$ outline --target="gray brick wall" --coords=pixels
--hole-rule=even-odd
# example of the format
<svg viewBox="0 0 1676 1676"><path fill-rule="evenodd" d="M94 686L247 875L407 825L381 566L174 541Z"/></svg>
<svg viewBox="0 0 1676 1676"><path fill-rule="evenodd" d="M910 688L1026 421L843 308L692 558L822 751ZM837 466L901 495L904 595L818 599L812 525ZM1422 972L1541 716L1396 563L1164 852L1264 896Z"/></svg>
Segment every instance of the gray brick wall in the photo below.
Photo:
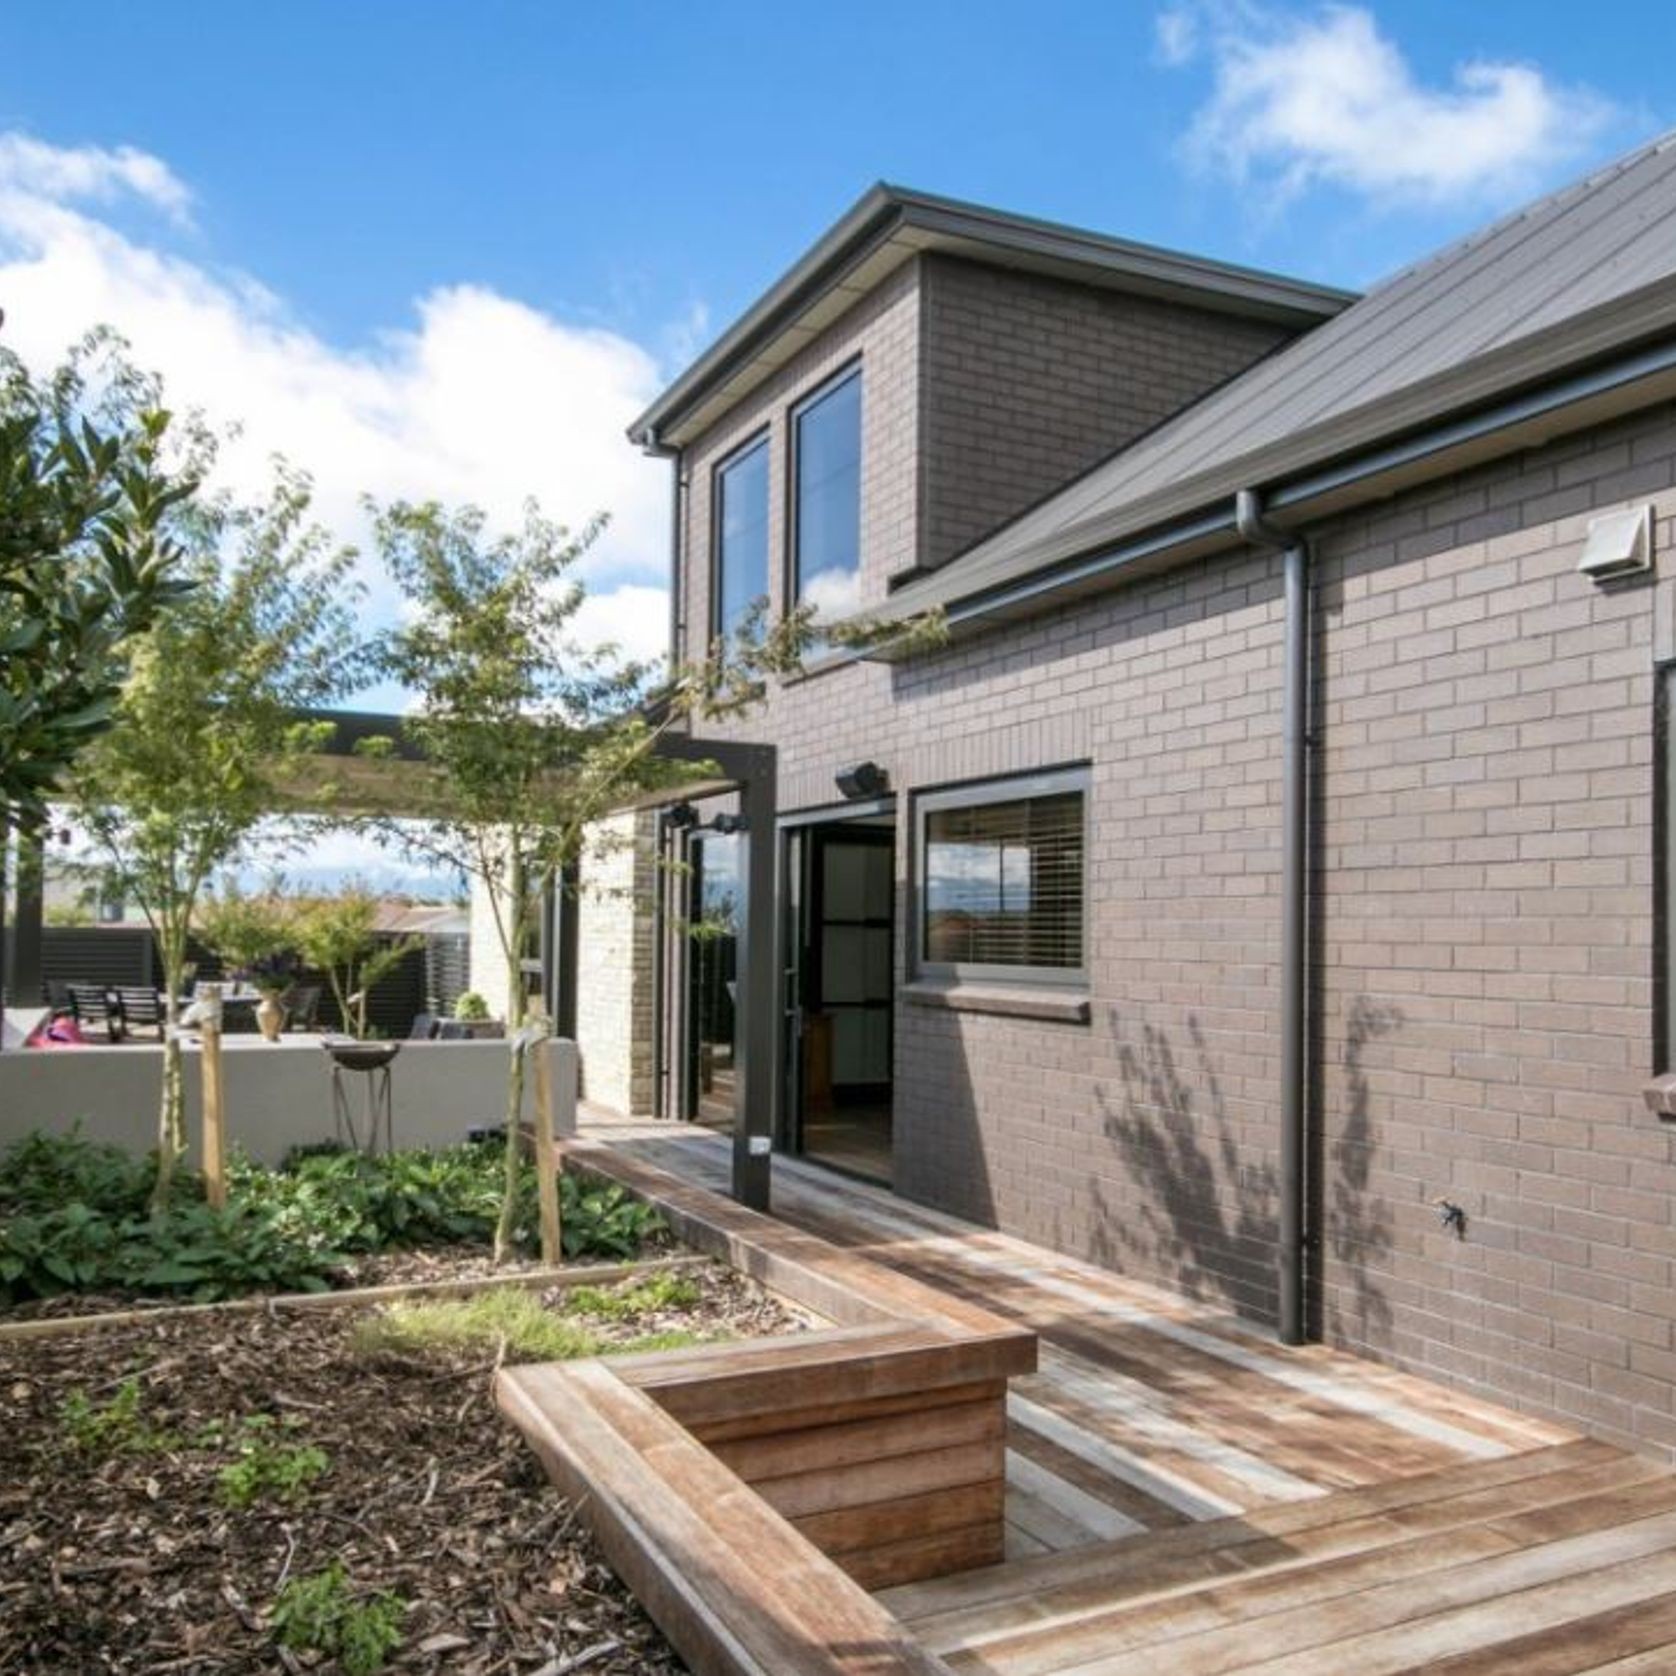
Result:
<svg viewBox="0 0 1676 1676"><path fill-rule="evenodd" d="M994 268L936 253L923 258L921 346L922 423L920 564L935 568L1030 505L1238 372L1292 334L1288 328L1170 302L1098 290L1055 278Z"/></svg>
<svg viewBox="0 0 1676 1676"><path fill-rule="evenodd" d="M1676 570L1662 555L1660 581L1601 590L1573 570L1589 509L1655 498L1661 555L1676 541L1676 409L1664 408L1384 502L1319 532L1318 1103L1324 1330L1331 1341L1676 1457L1676 1161L1671 1133L1643 1110L1640 1087L1652 1070L1652 704L1656 621L1673 619ZM897 1173L904 1193L1270 1320L1274 1305L1280 594L1271 557L1235 555L1201 563L901 666L842 666L787 685L736 731L779 743L782 808L830 804L834 770L867 755L881 761L904 796L898 837L899 947L908 948L909 791L1080 760L1091 763L1091 1023L1063 1025L898 1004ZM912 413L914 324L907 285L857 321L876 380ZM868 514L868 586L897 566L914 516L913 464L869 455L870 481L890 487ZM840 335L785 371L784 399L858 341ZM1445 1235L1431 1203L1445 1195L1467 1209L1467 1239Z"/></svg>

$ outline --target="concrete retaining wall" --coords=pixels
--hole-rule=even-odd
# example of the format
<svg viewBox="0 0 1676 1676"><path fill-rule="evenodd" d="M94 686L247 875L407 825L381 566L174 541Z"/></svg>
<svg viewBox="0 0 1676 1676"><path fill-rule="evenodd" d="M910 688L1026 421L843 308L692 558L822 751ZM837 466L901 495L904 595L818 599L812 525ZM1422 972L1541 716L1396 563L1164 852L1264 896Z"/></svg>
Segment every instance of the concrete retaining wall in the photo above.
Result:
<svg viewBox="0 0 1676 1676"><path fill-rule="evenodd" d="M156 1044L57 1051L19 1051L0 1054L0 1150L34 1129L63 1133L79 1120L85 1137L141 1154L154 1144L162 1052ZM229 1038L223 1048L229 1140L261 1162L276 1163L292 1144L331 1139L334 1133L330 1062L316 1044L307 1041L265 1042ZM405 1043L392 1069L395 1140L399 1146L442 1146L463 1140L471 1129L503 1121L508 1048L505 1042ZM559 1132L574 1133L576 1050L571 1042L551 1043ZM187 1050L187 1120L192 1160L196 1164L200 1129L201 1061L194 1045ZM345 1085L358 1125L364 1128L366 1078L345 1072Z"/></svg>

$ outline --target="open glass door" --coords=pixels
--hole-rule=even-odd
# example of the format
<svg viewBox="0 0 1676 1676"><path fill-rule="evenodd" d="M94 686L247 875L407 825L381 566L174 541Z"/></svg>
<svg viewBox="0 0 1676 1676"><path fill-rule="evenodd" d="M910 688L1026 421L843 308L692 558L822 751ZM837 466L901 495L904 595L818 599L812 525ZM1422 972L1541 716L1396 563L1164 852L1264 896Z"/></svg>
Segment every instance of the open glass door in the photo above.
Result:
<svg viewBox="0 0 1676 1676"><path fill-rule="evenodd" d="M821 824L788 834L788 851L787 1108L795 1120L795 1144L807 1157L885 1183L891 1179L892 1072L893 1046L894 824L887 816Z"/></svg>

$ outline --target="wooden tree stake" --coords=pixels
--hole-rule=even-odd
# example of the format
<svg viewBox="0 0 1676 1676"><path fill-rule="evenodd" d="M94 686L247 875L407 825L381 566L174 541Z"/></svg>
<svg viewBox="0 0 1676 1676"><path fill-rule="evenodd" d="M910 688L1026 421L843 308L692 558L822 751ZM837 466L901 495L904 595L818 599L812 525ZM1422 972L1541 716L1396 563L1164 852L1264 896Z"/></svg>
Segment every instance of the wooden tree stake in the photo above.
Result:
<svg viewBox="0 0 1676 1676"><path fill-rule="evenodd" d="M208 1203L215 1209L224 1209L227 1202L225 1118L221 1031L222 1014L220 984L203 984L198 999L206 1011L200 1023L202 1070L203 1165Z"/></svg>
<svg viewBox="0 0 1676 1676"><path fill-rule="evenodd" d="M561 1227L555 1137L554 1088L551 1061L551 1041L545 1019L535 1020L540 1032L530 1044L533 1078L535 1147L542 1260L550 1265L562 1262Z"/></svg>

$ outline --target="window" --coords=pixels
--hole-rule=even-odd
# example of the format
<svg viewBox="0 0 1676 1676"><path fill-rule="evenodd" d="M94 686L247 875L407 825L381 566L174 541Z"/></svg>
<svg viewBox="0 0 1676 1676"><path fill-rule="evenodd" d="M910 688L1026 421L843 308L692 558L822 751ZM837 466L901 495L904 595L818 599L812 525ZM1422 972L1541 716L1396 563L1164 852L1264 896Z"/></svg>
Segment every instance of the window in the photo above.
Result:
<svg viewBox="0 0 1676 1676"><path fill-rule="evenodd" d="M768 595L768 478L769 452L767 438L763 436L717 468L713 580L712 632L718 637L730 637L751 612Z"/></svg>
<svg viewBox="0 0 1676 1676"><path fill-rule="evenodd" d="M927 974L1069 982L1085 978L1085 811L1088 781L1086 769L1018 781L926 795L918 801L919 962Z"/></svg>
<svg viewBox="0 0 1676 1676"><path fill-rule="evenodd" d="M793 414L793 594L798 603L812 605L819 619L832 622L850 615L859 607L860 533L861 378L858 368L804 402Z"/></svg>

